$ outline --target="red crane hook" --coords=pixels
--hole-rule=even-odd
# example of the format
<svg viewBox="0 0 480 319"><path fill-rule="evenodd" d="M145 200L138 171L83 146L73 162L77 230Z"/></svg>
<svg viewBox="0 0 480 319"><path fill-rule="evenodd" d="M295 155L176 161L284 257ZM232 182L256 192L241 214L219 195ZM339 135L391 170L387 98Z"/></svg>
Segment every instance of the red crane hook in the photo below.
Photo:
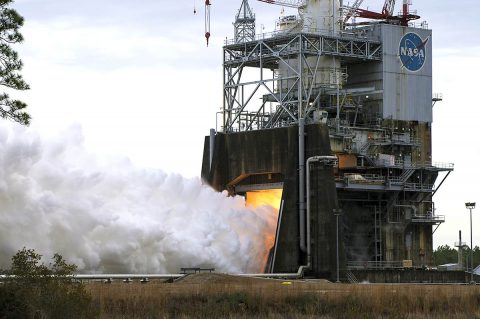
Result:
<svg viewBox="0 0 480 319"><path fill-rule="evenodd" d="M210 32L206 32L205 35L206 40L207 44L207 48L209 44Z"/></svg>

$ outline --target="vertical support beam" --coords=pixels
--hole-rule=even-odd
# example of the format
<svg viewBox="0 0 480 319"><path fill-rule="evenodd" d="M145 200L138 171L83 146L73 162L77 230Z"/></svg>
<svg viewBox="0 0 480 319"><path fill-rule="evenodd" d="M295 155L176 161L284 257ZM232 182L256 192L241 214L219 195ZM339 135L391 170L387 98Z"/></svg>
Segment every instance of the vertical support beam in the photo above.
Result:
<svg viewBox="0 0 480 319"><path fill-rule="evenodd" d="M336 108L337 112L336 119L336 130L338 134L340 131L340 100L339 102L340 97L339 88L339 84L340 84L338 75L339 71L337 70L336 63L336 58L334 55L333 59L334 65L334 73L336 89Z"/></svg>
<svg viewBox="0 0 480 319"><path fill-rule="evenodd" d="M473 236L472 219L472 208L469 208L470 212L470 233L471 237L470 254L471 272L471 282L469 283L475 283L473 279L473 270L474 272L473 263Z"/></svg>
<svg viewBox="0 0 480 319"><path fill-rule="evenodd" d="M226 59L226 50L224 47L223 52L223 125L222 130L225 134L226 132L226 97L227 99L226 90L226 63L225 65ZM217 130L219 129L217 128L216 128Z"/></svg>

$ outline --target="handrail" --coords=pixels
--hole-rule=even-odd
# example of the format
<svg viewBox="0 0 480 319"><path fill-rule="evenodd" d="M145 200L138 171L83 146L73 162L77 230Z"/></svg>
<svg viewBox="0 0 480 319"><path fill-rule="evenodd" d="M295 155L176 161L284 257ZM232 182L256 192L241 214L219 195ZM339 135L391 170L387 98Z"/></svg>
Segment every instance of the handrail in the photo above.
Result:
<svg viewBox="0 0 480 319"><path fill-rule="evenodd" d="M404 185L405 189L412 190L433 190L431 191L435 190L435 185L433 184L412 183L405 183Z"/></svg>
<svg viewBox="0 0 480 319"><path fill-rule="evenodd" d="M404 268L403 261L348 261L347 264L347 268L350 269L395 269Z"/></svg>
<svg viewBox="0 0 480 319"><path fill-rule="evenodd" d="M412 216L412 222L420 222L424 221L428 222L432 221L445 222L445 215L435 215L429 214L431 215L418 215Z"/></svg>
<svg viewBox="0 0 480 319"><path fill-rule="evenodd" d="M308 28L302 28L301 30L293 32L289 32L284 30L278 30L256 34L254 40L254 41L266 39L270 39L280 35L284 35L286 36L291 35L295 35L300 33L309 34L316 34L323 35L329 37L336 38L344 40L356 40L356 39L373 41L377 42L378 41L375 37L355 34L349 33L335 33L330 29ZM234 39L226 39L224 42L225 45L237 44Z"/></svg>

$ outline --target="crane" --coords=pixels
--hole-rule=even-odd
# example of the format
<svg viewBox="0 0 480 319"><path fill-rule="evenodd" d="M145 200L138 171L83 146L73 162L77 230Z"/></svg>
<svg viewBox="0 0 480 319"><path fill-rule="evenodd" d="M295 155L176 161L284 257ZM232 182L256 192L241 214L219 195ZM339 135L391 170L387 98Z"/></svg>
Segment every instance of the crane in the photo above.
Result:
<svg viewBox="0 0 480 319"><path fill-rule="evenodd" d="M400 15L396 16L393 15L393 12L395 4L395 0L385 0L385 2L381 13L358 8L356 9L354 15L364 18L378 20L384 20L392 22L396 22L403 26L408 26L409 21L418 19L421 17L413 13L409 12L409 7L411 0L403 0L403 11Z"/></svg>
<svg viewBox="0 0 480 319"><path fill-rule="evenodd" d="M370 19L398 21L402 25L407 26L409 21L421 18L418 16L409 12L408 13L409 3L410 0L403 0L403 13L399 16L394 16L394 9L396 0L385 0L381 13L371 11L363 9L359 9L364 0L355 0L352 6L346 6L342 9L346 10L343 16L344 17L343 22L346 23L353 16L357 16ZM294 8L299 8L306 5L306 0L258 0L258 1L270 4L274 4Z"/></svg>
<svg viewBox="0 0 480 319"><path fill-rule="evenodd" d="M362 9L360 7L364 0L355 0L352 6L346 6L342 9L346 10L343 16L344 25L352 16L356 16L369 19L379 20L396 21L403 26L408 26L408 22L420 18L418 15L409 12L410 0L403 0L403 12L398 16L393 15L396 0L385 0L381 13ZM307 0L257 0L265 3L279 5L292 8L300 8L306 5ZM211 34L210 31L210 10L211 4L210 0L205 0L205 36L208 47ZM194 6L194 14L196 10Z"/></svg>

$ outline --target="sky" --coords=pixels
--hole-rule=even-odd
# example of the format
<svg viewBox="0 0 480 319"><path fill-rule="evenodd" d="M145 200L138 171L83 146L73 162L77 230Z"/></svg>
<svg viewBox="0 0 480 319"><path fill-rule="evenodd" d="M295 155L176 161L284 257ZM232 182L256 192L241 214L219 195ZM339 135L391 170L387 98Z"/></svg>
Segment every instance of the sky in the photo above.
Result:
<svg viewBox="0 0 480 319"><path fill-rule="evenodd" d="M206 48L204 36L203 0L168 1L164 0L82 0L16 0L14 7L26 18L22 32L25 38L24 43L16 47L25 65L22 74L32 89L14 95L29 104L28 112L33 116L31 128L45 136L56 136L70 126L80 126L84 136L85 146L91 153L109 157L127 157L138 167L155 168L189 177L199 176L200 172L204 137L216 125L215 116L222 104L222 47L224 39L233 37L233 20L241 1L211 1L211 45ZM476 21L478 0L461 0L454 2L431 0L416 0L412 5L433 30L433 90L443 94L444 100L434 107L433 140L433 158L435 162L455 163L455 170L435 196L436 214L445 215L447 221L435 233L434 246L445 244L453 245L461 228L465 241L469 235L469 215L463 203L470 201L480 201L480 194L478 190L480 149L478 125L478 100L475 96L480 65L480 26ZM280 12L280 7L251 0L250 5L256 14L258 31L271 31ZM474 211L474 243L480 244L480 208ZM373 10L381 10L383 1L365 0L363 5ZM192 14L195 5L198 14Z"/></svg>

